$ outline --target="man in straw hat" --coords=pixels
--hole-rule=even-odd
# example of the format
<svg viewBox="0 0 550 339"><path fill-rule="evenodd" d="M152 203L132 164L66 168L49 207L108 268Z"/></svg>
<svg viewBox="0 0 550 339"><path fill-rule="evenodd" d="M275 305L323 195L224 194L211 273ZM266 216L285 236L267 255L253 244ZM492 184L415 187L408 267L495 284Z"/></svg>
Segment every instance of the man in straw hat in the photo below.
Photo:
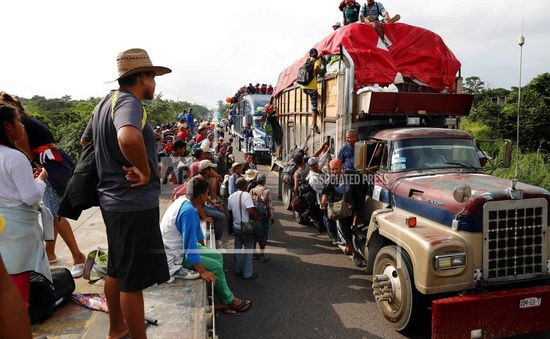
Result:
<svg viewBox="0 0 550 339"><path fill-rule="evenodd" d="M154 131L147 121L147 114L141 103L144 100L153 99L156 85L155 77L170 73L171 69L153 65L146 51L142 49L131 49L120 53L117 58L119 89L108 94L96 107L90 123L99 179L98 189L102 214L106 227L109 255L105 293L109 310L110 327L108 337L117 338L128 334L133 338L145 338L144 309L142 290L157 283L161 283L169 280L169 273L159 225L159 205L160 183L157 167L157 160Z"/></svg>
<svg viewBox="0 0 550 339"><path fill-rule="evenodd" d="M231 173L232 173L229 180L229 188L228 190L230 195L237 191L236 184L237 179L238 179L242 177L242 172L244 164L242 163L236 162L232 165L231 169Z"/></svg>

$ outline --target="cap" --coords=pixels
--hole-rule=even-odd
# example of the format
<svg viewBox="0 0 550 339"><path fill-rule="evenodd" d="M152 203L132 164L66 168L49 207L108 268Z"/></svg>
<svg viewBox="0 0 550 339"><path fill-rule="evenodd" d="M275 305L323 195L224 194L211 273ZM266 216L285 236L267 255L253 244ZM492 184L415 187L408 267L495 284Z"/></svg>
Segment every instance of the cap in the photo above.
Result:
<svg viewBox="0 0 550 339"><path fill-rule="evenodd" d="M202 171L207 169L208 168L216 168L217 166L217 165L208 160L201 160L199 164L199 171Z"/></svg>
<svg viewBox="0 0 550 339"><path fill-rule="evenodd" d="M309 159L307 163L310 167L311 166L318 164L319 161L318 158L314 157L313 157L309 158Z"/></svg>
<svg viewBox="0 0 550 339"><path fill-rule="evenodd" d="M333 26L333 28L336 27L338 28L341 27L341 23L339 22L335 22L337 23L333 24L332 28Z"/></svg>

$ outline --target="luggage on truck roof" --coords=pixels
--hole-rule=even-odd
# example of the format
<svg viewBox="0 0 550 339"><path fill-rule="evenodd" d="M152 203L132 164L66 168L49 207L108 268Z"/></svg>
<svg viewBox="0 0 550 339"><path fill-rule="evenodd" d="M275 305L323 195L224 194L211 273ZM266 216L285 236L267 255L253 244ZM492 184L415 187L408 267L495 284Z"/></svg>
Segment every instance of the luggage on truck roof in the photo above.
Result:
<svg viewBox="0 0 550 339"><path fill-rule="evenodd" d="M354 63L355 69L355 90L365 85L372 84L388 85L395 82L399 75L403 77L413 79L437 91L447 88L453 93L455 89L455 77L461 65L450 49L445 44L440 36L426 29L402 23L386 25L381 39L374 25L355 23L343 27L333 32L327 37L313 46L323 54L340 54L340 46L344 47L350 55ZM296 79L299 70L308 56L304 56L280 73L274 96L292 85Z"/></svg>

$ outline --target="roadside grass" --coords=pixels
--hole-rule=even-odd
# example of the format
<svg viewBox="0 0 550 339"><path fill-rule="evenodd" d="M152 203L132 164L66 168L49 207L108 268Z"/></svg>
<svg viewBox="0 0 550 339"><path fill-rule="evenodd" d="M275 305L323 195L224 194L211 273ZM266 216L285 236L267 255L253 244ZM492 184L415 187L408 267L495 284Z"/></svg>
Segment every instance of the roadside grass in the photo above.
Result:
<svg viewBox="0 0 550 339"><path fill-rule="evenodd" d="M515 148L512 155L512 166L509 168L498 167L503 162L503 150L504 140L495 140L494 137L495 132L487 125L478 121L473 121L467 118L461 119L461 129L465 130L471 134L475 140L479 140L481 149L489 154L493 158L492 162L498 168L491 174L506 179L512 179L516 178L516 163L518 163L518 174L517 179L521 182L541 187L550 191L550 155L539 152L528 152L519 154L519 158Z"/></svg>

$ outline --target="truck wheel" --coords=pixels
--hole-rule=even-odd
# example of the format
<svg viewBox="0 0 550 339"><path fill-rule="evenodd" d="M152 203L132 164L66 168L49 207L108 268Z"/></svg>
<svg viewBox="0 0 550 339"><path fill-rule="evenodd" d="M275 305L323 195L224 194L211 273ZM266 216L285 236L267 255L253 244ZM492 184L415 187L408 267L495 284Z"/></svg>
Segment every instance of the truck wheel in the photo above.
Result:
<svg viewBox="0 0 550 339"><path fill-rule="evenodd" d="M373 275L373 283L372 287L378 309L395 330L400 331L409 331L419 325L418 320L424 311L421 309L420 295L414 286L412 266L407 253L403 251L398 251L397 245L383 247L377 254L374 262Z"/></svg>

